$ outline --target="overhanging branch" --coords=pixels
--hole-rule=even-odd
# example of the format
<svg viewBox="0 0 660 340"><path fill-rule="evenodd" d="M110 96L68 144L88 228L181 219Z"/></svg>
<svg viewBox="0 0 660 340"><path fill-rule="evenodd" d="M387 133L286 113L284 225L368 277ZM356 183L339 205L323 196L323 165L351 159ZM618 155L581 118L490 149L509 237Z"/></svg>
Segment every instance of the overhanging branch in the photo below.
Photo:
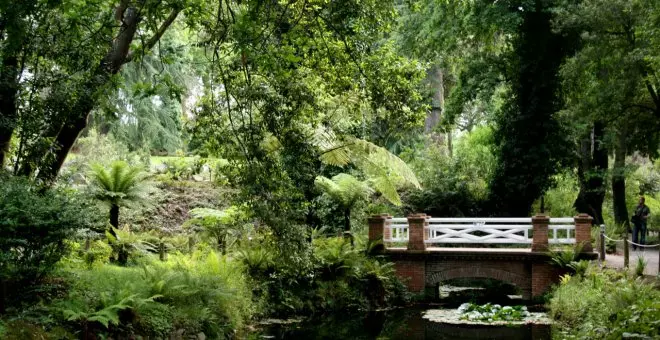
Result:
<svg viewBox="0 0 660 340"><path fill-rule="evenodd" d="M150 38L142 45L142 50L149 50L153 48L160 40L164 34L171 25L176 19L181 10L180 8L175 8L170 14L162 23L158 29L151 38ZM126 56L125 63L127 63L133 60L136 54L132 51Z"/></svg>

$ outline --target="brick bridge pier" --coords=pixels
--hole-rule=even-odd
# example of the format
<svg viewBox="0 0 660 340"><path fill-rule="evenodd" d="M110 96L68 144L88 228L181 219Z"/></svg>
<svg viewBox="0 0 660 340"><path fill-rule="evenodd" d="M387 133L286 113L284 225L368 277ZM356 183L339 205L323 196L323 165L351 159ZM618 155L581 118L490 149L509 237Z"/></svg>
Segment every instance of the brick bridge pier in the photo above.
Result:
<svg viewBox="0 0 660 340"><path fill-rule="evenodd" d="M591 216L581 214L573 218L550 218L544 215L527 218L435 218L422 214L414 214L404 218L394 218L384 214L369 217L369 240L379 244L374 251L394 263L397 276L403 280L411 292L424 293L427 299L438 299L438 286L443 281L461 278L489 278L512 284L521 290L524 299L536 298L544 294L552 284L557 282L564 271L550 264L549 248L551 244L581 244L582 258L596 259L591 243ZM446 247L447 243L455 246L468 244L526 244L532 247L518 248L470 248Z"/></svg>

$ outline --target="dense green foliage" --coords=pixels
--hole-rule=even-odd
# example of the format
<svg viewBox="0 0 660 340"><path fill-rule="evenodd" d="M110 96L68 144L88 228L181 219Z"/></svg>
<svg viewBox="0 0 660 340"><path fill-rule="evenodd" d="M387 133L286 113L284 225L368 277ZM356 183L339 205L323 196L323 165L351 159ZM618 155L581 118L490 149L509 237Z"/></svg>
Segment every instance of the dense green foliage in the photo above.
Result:
<svg viewBox="0 0 660 340"><path fill-rule="evenodd" d="M387 306L404 301L404 286L395 278L393 265L367 256L368 247L359 238L355 248L345 239L338 237L318 237L313 237L311 260L308 266L302 268L286 262L277 261L277 249L264 240L260 243L240 252L240 258L246 266L253 283L253 291L256 297L263 299L266 314L282 316L301 314L306 315L317 313L335 312Z"/></svg>
<svg viewBox="0 0 660 340"><path fill-rule="evenodd" d="M80 195L62 190L46 189L36 186L24 179L0 175L0 256L0 283L2 292L0 296L0 309L4 312L7 306L18 304L21 299L29 299L47 275L53 271L55 265L69 250L67 242L77 231L99 227L98 220L92 216L99 213L82 199Z"/></svg>
<svg viewBox="0 0 660 340"><path fill-rule="evenodd" d="M255 318L386 307L406 300L405 289L395 277L392 264L368 255L365 218L371 214L426 213L435 216L526 216L541 211L556 217L588 212L612 237L625 231L639 194L644 195L652 212L648 230L660 230L660 106L660 2L651 0L524 0L468 1L424 0L398 1L364 0L249 1L231 0L0 0L0 237L0 330L10 338L69 337L91 338L93 333L115 338L189 336L229 337ZM608 316L618 323L611 336L646 331L624 321L648 316L629 313L601 274L585 274L588 265L579 261L575 251L553 254L554 264L576 275L559 288L553 304L572 313L567 299L590 281L619 306ZM598 338L602 315L596 313L583 335ZM98 208L109 207L109 228ZM575 316L555 316L570 326ZM639 287L624 280L625 288ZM656 292L642 291L644 299Z"/></svg>
<svg viewBox="0 0 660 340"><path fill-rule="evenodd" d="M654 338L660 336L658 324L660 317L660 292L650 284L622 273L592 269L583 276L565 277L555 291L549 305L552 318L558 320L562 338L573 339L593 338L610 339L619 339L623 337L645 337Z"/></svg>
<svg viewBox="0 0 660 340"><path fill-rule="evenodd" d="M488 213L485 203L489 192L489 182L495 170L495 156L493 155L492 130L487 127L479 127L461 137L455 145L454 153L451 157L440 147L421 148L412 149L403 153L403 157L408 160L419 176L422 183L422 190L408 190L406 200L406 210L414 212L424 212L432 216L482 216Z"/></svg>

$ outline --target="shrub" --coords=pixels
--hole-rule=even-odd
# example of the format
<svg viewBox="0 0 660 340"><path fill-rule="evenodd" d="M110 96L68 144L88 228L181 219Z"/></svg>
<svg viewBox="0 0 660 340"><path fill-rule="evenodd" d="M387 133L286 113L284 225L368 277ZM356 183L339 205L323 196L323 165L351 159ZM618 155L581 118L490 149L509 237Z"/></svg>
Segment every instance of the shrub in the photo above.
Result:
<svg viewBox="0 0 660 340"><path fill-rule="evenodd" d="M111 259L119 265L126 265L130 259L134 259L139 256L144 255L150 252L156 252L156 246L145 240L146 235L133 233L127 226L121 229L113 229L114 235L108 232L106 235L112 250Z"/></svg>
<svg viewBox="0 0 660 340"><path fill-rule="evenodd" d="M435 216L478 216L488 213L484 204L488 191L488 183L495 167L495 159L492 152L492 131L486 127L476 129L472 132L461 137L456 144L454 155L450 157L440 147L433 145L429 147L417 148L417 150L425 150L420 153L401 156L408 161L419 176L423 189L409 192L404 196L405 209L412 212L422 212Z"/></svg>
<svg viewBox="0 0 660 340"><path fill-rule="evenodd" d="M611 270L602 271L592 267L583 278L577 277L566 277L555 290L549 304L550 314L557 322L560 333L558 337L578 339L620 339L625 337L648 338L657 338L660 334L659 322L660 318L660 292L651 285L642 281Z"/></svg>
<svg viewBox="0 0 660 340"><path fill-rule="evenodd" d="M197 208L193 209L189 212L192 218L184 223L184 226L191 227L200 227L207 236L213 238L217 243L218 249L224 254L226 251L234 242L239 240L250 231L251 225L248 221L248 215L243 207L236 206L232 206L223 210L207 208Z"/></svg>
<svg viewBox="0 0 660 340"><path fill-rule="evenodd" d="M153 258L146 258L142 267L123 267L107 264L95 267L90 270L82 270L74 264L62 270L69 277L72 285L69 295L53 305L52 310L63 321L68 322L73 331L94 334L102 334L117 338L124 338L129 335L137 335L152 338L168 338L176 331L182 331L186 335L196 335L202 331L208 338L223 338L244 324L254 312L251 293L247 285L240 262L231 260L212 251L204 251L187 255L173 254L167 262L157 261Z"/></svg>
<svg viewBox="0 0 660 340"><path fill-rule="evenodd" d="M7 295L0 297L0 310L6 302L15 302L15 298L30 296L25 292L54 269L55 264L67 253L69 247L65 240L73 235L76 230L98 227L98 211L91 207L78 196L62 190L41 188L24 179L4 176L0 179L0 284Z"/></svg>
<svg viewBox="0 0 660 340"><path fill-rule="evenodd" d="M367 256L366 244L361 238L357 238L355 247L351 247L350 242L343 237L314 237L313 242L312 255L310 266L298 266L282 261L275 260L282 257L277 251L267 245L253 248L239 252L239 256L249 269L250 276L253 280L255 297L263 304L266 313L283 317L295 314L306 314L355 310L372 309L403 302L405 298L405 289L395 276L392 264Z"/></svg>
<svg viewBox="0 0 660 340"><path fill-rule="evenodd" d="M643 276L644 274L644 272L647 266L647 260L643 257L638 255L635 267L635 275L639 277Z"/></svg>
<svg viewBox="0 0 660 340"><path fill-rule="evenodd" d="M173 180L186 180L192 178L192 176L201 174L203 172L204 166L210 163L208 159L197 157L192 158L182 157L170 158L164 161L163 164L166 168L166 172ZM211 164L208 169L210 169L215 164Z"/></svg>

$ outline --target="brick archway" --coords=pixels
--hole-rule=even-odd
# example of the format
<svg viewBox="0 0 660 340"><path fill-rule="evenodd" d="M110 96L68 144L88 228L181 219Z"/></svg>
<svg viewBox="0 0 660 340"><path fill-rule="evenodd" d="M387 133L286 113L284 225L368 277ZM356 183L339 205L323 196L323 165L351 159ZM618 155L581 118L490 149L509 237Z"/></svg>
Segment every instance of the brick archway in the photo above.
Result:
<svg viewBox="0 0 660 340"><path fill-rule="evenodd" d="M527 292L531 291L531 278L521 273L520 274L496 268L464 266L446 269L446 270L435 272L427 272L426 283L427 286L435 286L441 282L453 279L470 278L482 278L493 279L514 285L522 291Z"/></svg>

